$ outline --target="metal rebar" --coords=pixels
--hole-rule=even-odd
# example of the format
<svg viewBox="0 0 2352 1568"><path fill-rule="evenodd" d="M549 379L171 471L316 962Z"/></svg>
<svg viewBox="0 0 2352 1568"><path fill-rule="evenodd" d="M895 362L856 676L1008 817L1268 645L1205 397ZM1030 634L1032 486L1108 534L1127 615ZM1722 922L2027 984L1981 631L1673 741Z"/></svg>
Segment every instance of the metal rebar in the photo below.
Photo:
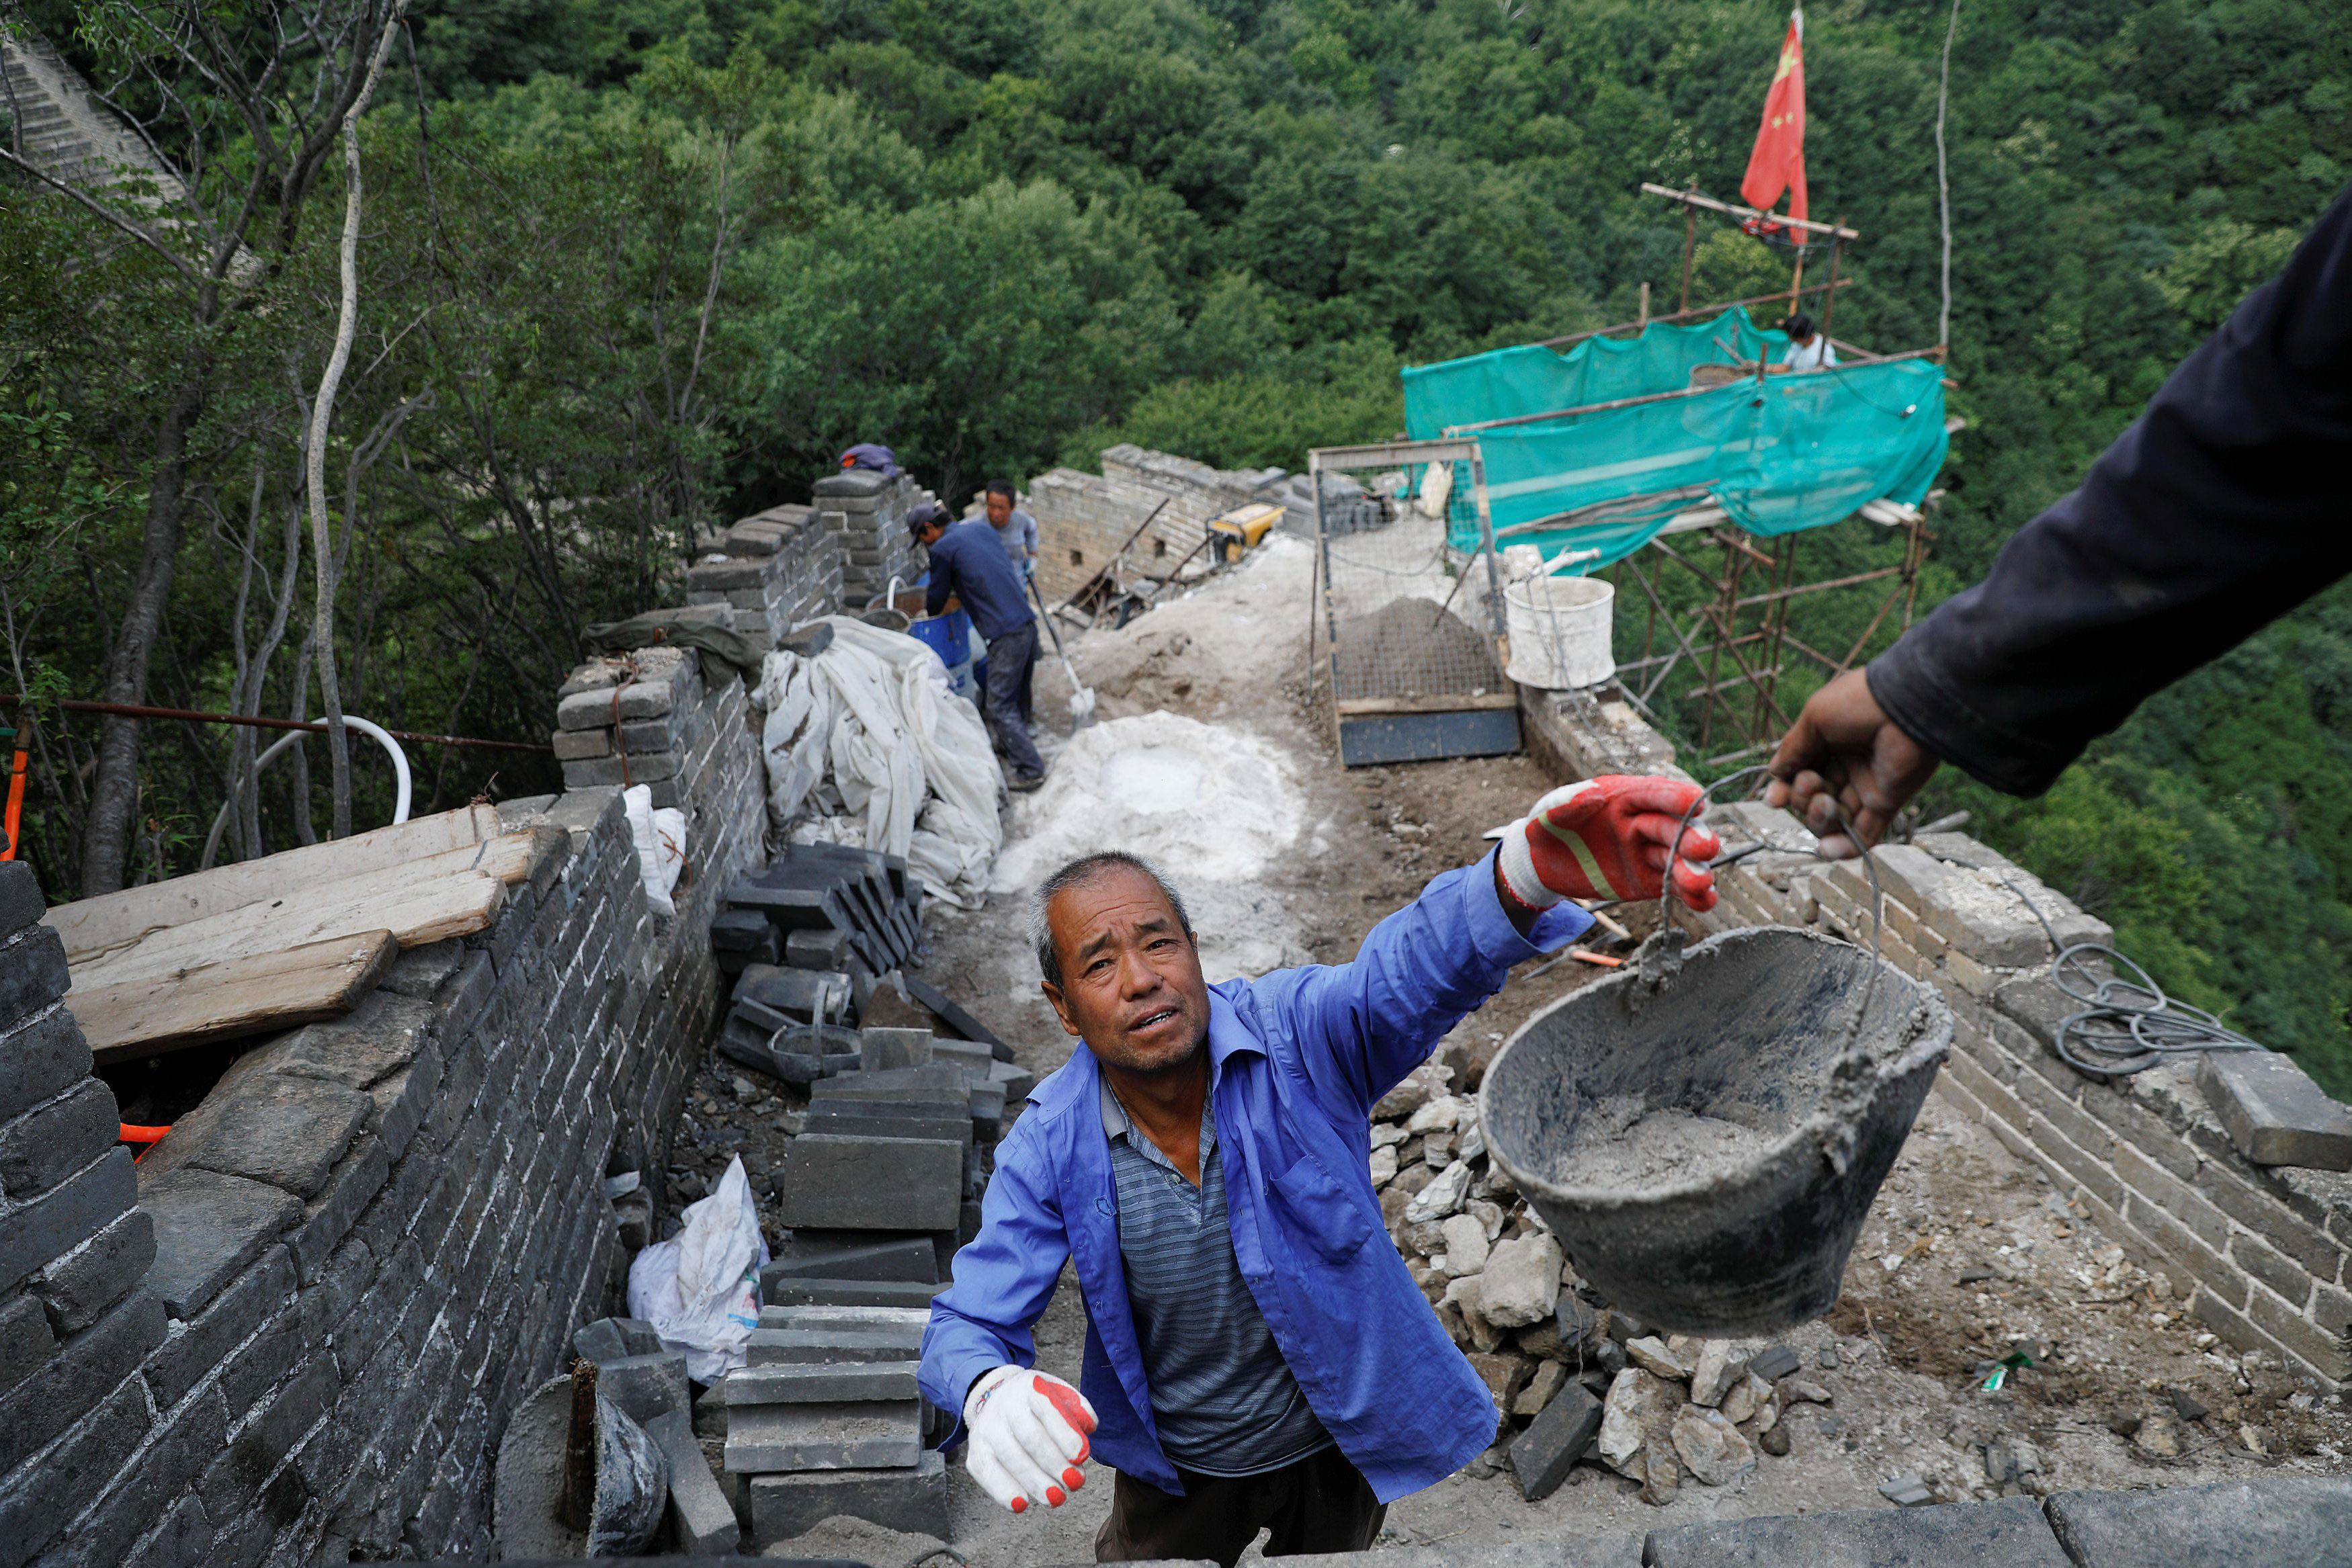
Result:
<svg viewBox="0 0 2352 1568"><path fill-rule="evenodd" d="M269 717L71 699L58 699L47 704L65 711L147 719L222 724L275 730L327 733L327 724ZM385 731L404 742L465 747L548 753L553 749L551 745L474 738L401 730ZM26 705L28 700L23 695L0 693L0 705Z"/></svg>

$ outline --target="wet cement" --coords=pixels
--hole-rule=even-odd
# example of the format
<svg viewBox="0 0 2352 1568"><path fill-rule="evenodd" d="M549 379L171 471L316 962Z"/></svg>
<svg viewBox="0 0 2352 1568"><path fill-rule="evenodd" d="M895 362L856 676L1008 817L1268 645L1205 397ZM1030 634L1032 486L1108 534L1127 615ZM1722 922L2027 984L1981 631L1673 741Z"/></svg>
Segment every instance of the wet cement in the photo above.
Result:
<svg viewBox="0 0 2352 1568"><path fill-rule="evenodd" d="M1622 1190L1672 1181L1699 1179L1753 1159L1773 1142L1772 1136L1738 1124L1675 1107L1649 1108L1643 1096L1628 1094L1601 1099L1583 1111L1550 1178L1562 1186Z"/></svg>

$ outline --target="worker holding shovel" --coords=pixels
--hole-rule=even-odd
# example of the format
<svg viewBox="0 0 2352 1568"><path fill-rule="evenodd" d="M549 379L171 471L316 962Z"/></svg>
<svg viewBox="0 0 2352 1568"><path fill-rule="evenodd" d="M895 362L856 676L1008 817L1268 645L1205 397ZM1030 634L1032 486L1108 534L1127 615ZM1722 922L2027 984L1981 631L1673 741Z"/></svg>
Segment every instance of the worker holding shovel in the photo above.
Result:
<svg viewBox="0 0 2352 1568"><path fill-rule="evenodd" d="M1128 853L1091 854L1056 871L1034 892L1029 926L1047 998L1079 1047L1040 1087L998 1153L977 1238L956 1255L953 1285L935 1300L922 1350L921 1387L935 1406L962 1415L950 1444L969 1438L969 1474L1015 1513L1062 1505L1097 1456L1117 1470L1112 1511L1096 1539L1097 1560L1209 1559L1229 1565L1269 1527L1268 1555L1368 1548L1391 1500L1450 1476L1494 1441L1499 1417L1492 1395L1455 1349L1383 1230L1368 1166L1370 1110L1525 960L1568 944L1592 923L1570 899L1656 899L1696 785L1658 778L1603 778L1550 792L1481 863L1444 873L1370 934L1352 962L1208 985L1182 900L1156 870ZM1074 1263L1090 1324L1078 1387L1034 1370L1032 1332L1066 1263ZM1712 907L1715 835L1692 824L1671 870L1678 894L1696 909Z"/></svg>
<svg viewBox="0 0 2352 1568"><path fill-rule="evenodd" d="M1029 730L1029 686L1038 648L1037 627L1024 594L1023 580L993 530L983 521L954 522L941 504L927 501L910 514L909 529L914 541L928 547L930 570L925 613L938 616L955 601L969 612L987 648L989 663L982 714L1009 764L1007 786L1017 792L1034 792L1044 782L1045 766Z"/></svg>

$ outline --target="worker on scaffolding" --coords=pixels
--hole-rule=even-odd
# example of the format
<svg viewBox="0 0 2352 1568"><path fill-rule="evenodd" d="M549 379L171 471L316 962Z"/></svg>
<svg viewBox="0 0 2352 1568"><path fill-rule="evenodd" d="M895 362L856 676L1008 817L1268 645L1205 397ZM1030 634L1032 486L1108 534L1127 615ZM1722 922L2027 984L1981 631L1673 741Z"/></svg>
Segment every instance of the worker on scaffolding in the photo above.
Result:
<svg viewBox="0 0 2352 1568"><path fill-rule="evenodd" d="M1038 628L1023 589L1023 581L994 530L979 518L955 523L945 506L933 500L918 506L908 518L913 539L928 548L929 567L925 612L934 617L956 603L967 612L986 645L988 664L982 709L997 747L1010 766L1007 785L1017 792L1032 792L1042 786L1045 768L1029 731L1030 684L1038 652Z"/></svg>
<svg viewBox="0 0 2352 1568"><path fill-rule="evenodd" d="M1035 890L1028 925L1045 997L1079 1048L1036 1091L998 1152L977 1237L955 1256L952 1286L934 1300L919 1377L930 1402L962 1417L948 1441L970 1440L968 1473L1015 1513L1066 1502L1091 1453L1117 1470L1112 1509L1095 1542L1097 1562L1202 1558L1230 1565L1267 1528L1267 1556L1365 1549L1377 1537L1388 1501L1448 1477L1493 1443L1500 1414L1390 1245L1368 1167L1370 1111L1523 960L1562 946L1592 923L1572 899L1659 897L1681 816L1698 801L1695 784L1614 776L1550 791L1479 864L1445 872L1368 935L1353 960L1208 986L1184 903L1158 870L1125 852L1095 853L1063 866ZM1035 1370L1033 1330L1067 1263L1074 1266L1090 1326L1078 1387ZM1696 909L1713 906L1714 834L1692 827L1671 870L1678 894Z"/></svg>
<svg viewBox="0 0 2352 1568"><path fill-rule="evenodd" d="M2344 526L2343 457L2352 447L2352 190L2327 210L2279 276L2249 293L2229 319L2170 375L2140 415L2094 465L2080 488L2058 500L2006 542L1985 580L1946 601L1868 666L1833 678L1806 703L1773 756L1768 801L1797 810L1834 856L1857 852L1830 808L1833 797L1866 848L1946 760L2004 792L2040 795L2095 737L2118 727L2140 702L2352 571L2352 532Z"/></svg>
<svg viewBox="0 0 2352 1568"><path fill-rule="evenodd" d="M1784 329L1790 343L1782 357L1780 368L1790 371L1805 371L1835 367L1839 361L1834 347L1818 329L1809 315L1801 312L1787 319Z"/></svg>

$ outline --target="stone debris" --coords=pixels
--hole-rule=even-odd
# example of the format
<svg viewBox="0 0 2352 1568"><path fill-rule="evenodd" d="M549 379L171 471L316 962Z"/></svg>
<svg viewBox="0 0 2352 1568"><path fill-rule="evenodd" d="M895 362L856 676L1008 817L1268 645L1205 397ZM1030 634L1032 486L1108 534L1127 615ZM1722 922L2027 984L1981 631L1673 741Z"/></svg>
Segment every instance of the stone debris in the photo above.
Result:
<svg viewBox="0 0 2352 1568"><path fill-rule="evenodd" d="M1745 1347L1734 1341L1706 1341L1701 1345L1691 1368L1691 1398L1696 1406L1710 1407L1719 1406L1732 1388L1746 1378L1749 1357Z"/></svg>
<svg viewBox="0 0 2352 1568"><path fill-rule="evenodd" d="M1801 1361L1788 1344L1661 1333L1633 1314L1613 1309L1580 1280L1558 1240L1486 1159L1474 1097L1455 1091L1454 1069L1435 1059L1417 1069L1376 1104L1368 1139L1370 1169L1393 1242L1443 1326L1494 1394L1506 1426L1499 1444L1472 1473L1491 1473L1507 1464L1529 1500L1562 1485L1580 1459L1605 1466L1640 1483L1646 1501L1669 1502L1686 1479L1711 1487L1737 1483L1764 1454L1787 1455L1790 1437L1780 1418L1786 1399L1829 1401L1830 1390L1795 1375Z"/></svg>
<svg viewBox="0 0 2352 1568"><path fill-rule="evenodd" d="M1701 1483L1710 1486L1725 1486L1751 1471L1756 1466L1755 1451L1745 1436L1720 1411L1693 1404L1684 1406L1674 1416L1670 1429L1671 1441L1684 1469Z"/></svg>
<svg viewBox="0 0 2352 1568"><path fill-rule="evenodd" d="M1687 1381L1693 1370L1688 1364L1680 1359L1665 1343L1654 1337L1645 1337L1627 1342L1625 1347L1628 1357L1638 1366L1661 1378Z"/></svg>
<svg viewBox="0 0 2352 1568"><path fill-rule="evenodd" d="M1500 1327L1522 1328L1551 1319L1560 1292L1564 1259L1559 1246L1548 1233L1535 1232L1498 1243L1487 1259L1482 1292L1483 1309L1489 1322Z"/></svg>

